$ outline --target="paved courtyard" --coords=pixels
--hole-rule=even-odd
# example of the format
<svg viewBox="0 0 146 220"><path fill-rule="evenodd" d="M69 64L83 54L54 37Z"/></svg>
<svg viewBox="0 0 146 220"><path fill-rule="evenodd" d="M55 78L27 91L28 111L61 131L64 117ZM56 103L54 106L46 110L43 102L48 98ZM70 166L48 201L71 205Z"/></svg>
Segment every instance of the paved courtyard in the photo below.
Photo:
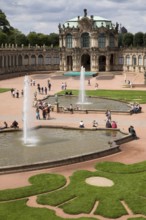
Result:
<svg viewBox="0 0 146 220"><path fill-rule="evenodd" d="M121 145L121 152L102 158L76 164L48 169L5 175L0 175L0 189L13 188L28 185L28 178L33 175L39 173L44 173L48 172L59 173L64 175L68 177L76 170L83 169L90 170L94 170L94 166L97 162L104 161L115 161L122 162L127 164L136 163L141 161L146 160L146 149L145 145L146 141L146 103L142 107L142 113L130 115L126 114L112 114L112 120L116 121L121 131L128 132L128 126L133 125L139 138L139 139L130 142L125 144ZM93 114L65 114L61 113L51 112L51 120L35 120L34 124L37 125L41 124L46 125L66 125L71 126L78 127L80 120L84 120L85 127L92 127L92 122L95 118L98 122L100 127L105 127L105 113ZM22 129L23 98L24 97L16 98L12 98L11 93L8 92L0 94L0 123L7 121L9 126L13 120L17 120ZM51 92L50 90L49 94L54 94L61 90L61 86L62 82L67 82L67 89L79 89L79 78L68 77L62 78L62 73L53 73L49 74L45 73L42 75L31 75L32 79L35 79L36 84L40 83L41 86L46 86L49 78L52 85ZM123 86L124 80L123 75L117 75L111 80L98 80L99 89L122 89L124 90ZM0 88L15 88L21 91L24 85L24 77L19 77L17 78L4 80L0 81ZM91 80L91 85L89 86L86 79L86 89L95 89L96 78L95 80L94 76ZM135 76L131 74L129 75L130 81ZM36 86L32 87L33 94L36 90ZM129 90L135 90L139 88L126 88ZM39 95L38 98L42 98L46 95ZM142 90L146 90L145 88L140 88ZM61 77L57 77L58 74Z"/></svg>

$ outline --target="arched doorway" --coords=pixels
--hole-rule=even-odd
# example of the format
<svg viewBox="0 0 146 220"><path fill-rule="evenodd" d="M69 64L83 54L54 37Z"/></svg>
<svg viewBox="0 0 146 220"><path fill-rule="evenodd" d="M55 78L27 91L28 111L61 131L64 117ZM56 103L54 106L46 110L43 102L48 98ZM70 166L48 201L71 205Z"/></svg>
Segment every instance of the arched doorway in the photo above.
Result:
<svg viewBox="0 0 146 220"><path fill-rule="evenodd" d="M81 66L83 66L84 67L86 71L90 71L90 58L89 54L83 54L81 58Z"/></svg>
<svg viewBox="0 0 146 220"><path fill-rule="evenodd" d="M71 71L72 69L72 56L67 56L67 71Z"/></svg>
<svg viewBox="0 0 146 220"><path fill-rule="evenodd" d="M99 59L99 71L105 71L106 69L106 57L104 56L100 56Z"/></svg>

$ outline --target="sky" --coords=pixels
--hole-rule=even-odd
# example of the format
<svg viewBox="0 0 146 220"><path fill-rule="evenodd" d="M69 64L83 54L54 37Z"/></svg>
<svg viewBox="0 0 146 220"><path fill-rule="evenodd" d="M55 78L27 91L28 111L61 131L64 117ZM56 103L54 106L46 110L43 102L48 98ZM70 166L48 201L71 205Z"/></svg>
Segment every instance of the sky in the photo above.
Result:
<svg viewBox="0 0 146 220"><path fill-rule="evenodd" d="M99 16L111 20L113 24L119 23L120 25L125 27L129 32L134 33L140 32L146 33L146 0L92 0L0 0L0 8L5 14L11 26L17 29L26 35L33 31L37 33L42 33L47 34L54 33L58 33L58 23L64 24L66 21L78 16L83 16L84 14L83 10L87 8L87 13L90 17L90 15Z"/></svg>

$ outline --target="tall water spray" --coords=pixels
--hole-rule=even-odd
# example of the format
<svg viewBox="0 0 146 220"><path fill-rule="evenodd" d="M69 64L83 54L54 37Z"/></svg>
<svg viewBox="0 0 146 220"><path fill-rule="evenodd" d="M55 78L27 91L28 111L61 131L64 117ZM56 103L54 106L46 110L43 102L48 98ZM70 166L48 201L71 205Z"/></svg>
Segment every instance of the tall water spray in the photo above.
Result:
<svg viewBox="0 0 146 220"><path fill-rule="evenodd" d="M33 120L32 107L32 102L31 91L29 81L29 77L27 76L25 76L24 81L24 94L23 111L23 140L25 145L34 145L36 142L36 138L32 135L32 131L31 133L30 130L32 127Z"/></svg>
<svg viewBox="0 0 146 220"><path fill-rule="evenodd" d="M80 75L80 84L79 97L78 104L87 104L86 96L85 91L85 69L82 65Z"/></svg>

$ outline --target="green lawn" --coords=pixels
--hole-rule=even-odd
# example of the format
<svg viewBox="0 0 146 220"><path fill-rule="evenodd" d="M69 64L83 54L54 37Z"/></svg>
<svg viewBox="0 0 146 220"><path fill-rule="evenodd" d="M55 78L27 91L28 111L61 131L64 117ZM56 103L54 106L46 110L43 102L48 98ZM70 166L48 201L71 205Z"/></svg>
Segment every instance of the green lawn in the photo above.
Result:
<svg viewBox="0 0 146 220"><path fill-rule="evenodd" d="M11 90L7 88L6 88L0 88L0 93L6 92Z"/></svg>
<svg viewBox="0 0 146 220"><path fill-rule="evenodd" d="M146 103L146 91L132 90L102 90L98 89L100 90L87 90L86 93L87 96L94 96L106 98L117 100L119 100L129 102L137 102L141 104L144 103L142 104ZM72 91L73 95L78 95L79 91L77 90L72 90ZM65 94L65 91L61 91L61 92L57 94ZM67 91L71 91L71 90L67 90Z"/></svg>
<svg viewBox="0 0 146 220"><path fill-rule="evenodd" d="M93 220L98 219L97 214L109 219L115 219L127 214L127 211L120 201L124 201L132 212L135 214L141 214L145 217L133 218L134 219L146 219L146 168L146 162L131 165L127 165L119 163L107 162L102 162L95 165L96 170L92 172L91 171L81 170L74 172L70 178L70 183L66 186L66 180L64 176L56 174L43 174L32 176L29 180L31 185L24 187L15 189L1 190L0 193L0 219L5 220L13 220L17 219L22 220L41 220L39 219L48 220L58 220L69 219L73 220L73 218L63 218L56 215L52 209L28 207L26 204L29 196L37 195L37 203L44 205L48 205L61 208L64 212L75 216L79 214L87 214L89 217L75 218L78 220ZM103 177L113 181L114 185L109 187L88 185L85 180L90 177ZM99 202L94 212L94 219L89 216L94 207L97 200Z"/></svg>

